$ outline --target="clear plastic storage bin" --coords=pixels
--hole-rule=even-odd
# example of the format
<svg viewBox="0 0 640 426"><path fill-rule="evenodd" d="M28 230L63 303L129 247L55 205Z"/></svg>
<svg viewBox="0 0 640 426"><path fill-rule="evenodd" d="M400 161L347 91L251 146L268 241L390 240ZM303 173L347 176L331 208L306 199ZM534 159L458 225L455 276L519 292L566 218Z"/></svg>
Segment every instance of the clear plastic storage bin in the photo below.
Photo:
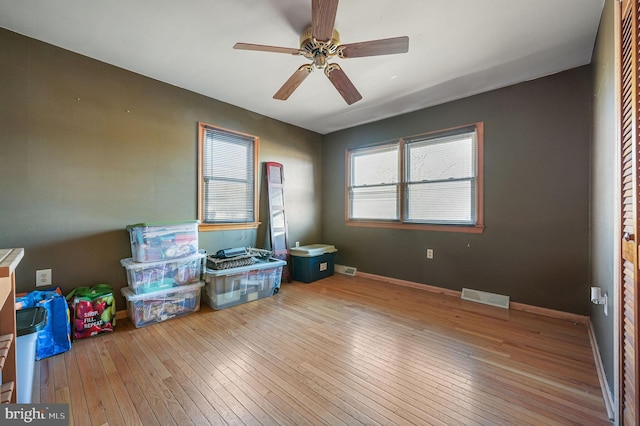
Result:
<svg viewBox="0 0 640 426"><path fill-rule="evenodd" d="M202 282L195 283L156 292L141 294L134 294L130 287L125 287L120 290L127 301L127 313L130 320L135 327L140 327L164 321L169 319L198 311L200 308L201 288L205 284Z"/></svg>
<svg viewBox="0 0 640 426"><path fill-rule="evenodd" d="M194 255L198 253L198 221L189 221L187 222L143 223L127 226L130 238L132 257L135 262L153 262L178 258Z"/></svg>
<svg viewBox="0 0 640 426"><path fill-rule="evenodd" d="M122 266L126 268L128 284L131 288L134 294L141 294L166 289L199 281L201 277L201 270L205 253L200 253L192 256L165 261L142 263L134 262L132 258L122 259L121 262Z"/></svg>
<svg viewBox="0 0 640 426"><path fill-rule="evenodd" d="M205 302L214 309L218 310L271 296L279 291L282 273L282 267L286 265L285 261L274 259L269 259L265 261L259 261L251 265L221 270L205 269Z"/></svg>

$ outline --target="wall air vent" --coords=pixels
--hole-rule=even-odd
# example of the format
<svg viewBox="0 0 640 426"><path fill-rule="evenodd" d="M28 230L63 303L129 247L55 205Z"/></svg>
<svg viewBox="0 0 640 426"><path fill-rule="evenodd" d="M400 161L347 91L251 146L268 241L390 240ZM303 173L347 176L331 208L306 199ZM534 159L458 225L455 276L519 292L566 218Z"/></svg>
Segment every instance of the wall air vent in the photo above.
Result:
<svg viewBox="0 0 640 426"><path fill-rule="evenodd" d="M509 308L509 296L502 295L485 292L471 289L463 288L461 295L461 299L464 300L480 303L502 308L507 309Z"/></svg>
<svg viewBox="0 0 640 426"><path fill-rule="evenodd" d="M341 265L336 264L335 266L334 264L334 272L351 276L355 276L356 275L357 269L354 267L347 266Z"/></svg>

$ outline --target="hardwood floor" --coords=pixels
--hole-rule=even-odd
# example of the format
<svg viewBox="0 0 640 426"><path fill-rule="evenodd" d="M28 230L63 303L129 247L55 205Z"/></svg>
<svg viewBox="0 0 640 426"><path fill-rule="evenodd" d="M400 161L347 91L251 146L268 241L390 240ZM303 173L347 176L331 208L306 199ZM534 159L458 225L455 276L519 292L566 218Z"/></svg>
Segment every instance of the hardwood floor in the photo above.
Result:
<svg viewBox="0 0 640 426"><path fill-rule="evenodd" d="M585 324L540 316L526 312L494 308L427 291L348 276L338 275L309 284L284 283L279 295L215 312L203 304L200 312L137 329L126 320L119 321L114 333L74 343L71 351L37 362L41 382L39 398L41 402L70 403L71 425L205 425L209 424L258 425L346 424L425 425L606 425L608 421Z"/></svg>

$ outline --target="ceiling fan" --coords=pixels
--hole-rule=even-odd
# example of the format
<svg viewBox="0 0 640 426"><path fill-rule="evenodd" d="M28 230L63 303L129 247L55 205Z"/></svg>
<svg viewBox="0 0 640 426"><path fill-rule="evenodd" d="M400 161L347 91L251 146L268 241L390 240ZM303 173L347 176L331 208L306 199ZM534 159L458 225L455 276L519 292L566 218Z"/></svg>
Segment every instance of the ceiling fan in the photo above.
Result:
<svg viewBox="0 0 640 426"><path fill-rule="evenodd" d="M245 43L235 43L234 49L282 53L304 56L314 62L300 66L276 93L272 98L282 100L286 100L315 68L322 70L349 106L363 98L339 65L334 63L328 63L328 60L336 56L343 58L351 58L392 54L408 52L409 38L405 36L347 44L340 44L339 34L334 27L338 4L338 0L312 0L312 26L303 32L300 38L300 48L291 48Z"/></svg>

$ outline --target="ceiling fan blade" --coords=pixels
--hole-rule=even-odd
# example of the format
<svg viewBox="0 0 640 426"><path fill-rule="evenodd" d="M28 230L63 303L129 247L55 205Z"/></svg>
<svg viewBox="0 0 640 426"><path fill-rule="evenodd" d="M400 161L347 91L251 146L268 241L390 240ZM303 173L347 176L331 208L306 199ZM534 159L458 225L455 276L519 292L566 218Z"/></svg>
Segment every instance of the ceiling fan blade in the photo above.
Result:
<svg viewBox="0 0 640 426"><path fill-rule="evenodd" d="M294 73L284 84L276 93L273 97L274 99L283 100L287 100L289 97L304 80L313 70L313 67L310 65L303 65L297 69Z"/></svg>
<svg viewBox="0 0 640 426"><path fill-rule="evenodd" d="M325 69L325 73L331 82L346 102L349 106L350 105L362 99L361 95L339 65L335 64L329 64Z"/></svg>
<svg viewBox="0 0 640 426"><path fill-rule="evenodd" d="M406 36L362 42L341 45L339 49L339 56L345 58L350 58L372 56L402 53L408 52L409 44L409 38Z"/></svg>
<svg viewBox="0 0 640 426"><path fill-rule="evenodd" d="M289 48L273 46L255 44L243 43L237 43L232 47L235 49L244 50L259 51L281 53L285 53L295 55L300 55L304 52L298 48Z"/></svg>
<svg viewBox="0 0 640 426"><path fill-rule="evenodd" d="M331 40L333 33L338 4L338 0L312 0L312 37L319 41L327 41Z"/></svg>

